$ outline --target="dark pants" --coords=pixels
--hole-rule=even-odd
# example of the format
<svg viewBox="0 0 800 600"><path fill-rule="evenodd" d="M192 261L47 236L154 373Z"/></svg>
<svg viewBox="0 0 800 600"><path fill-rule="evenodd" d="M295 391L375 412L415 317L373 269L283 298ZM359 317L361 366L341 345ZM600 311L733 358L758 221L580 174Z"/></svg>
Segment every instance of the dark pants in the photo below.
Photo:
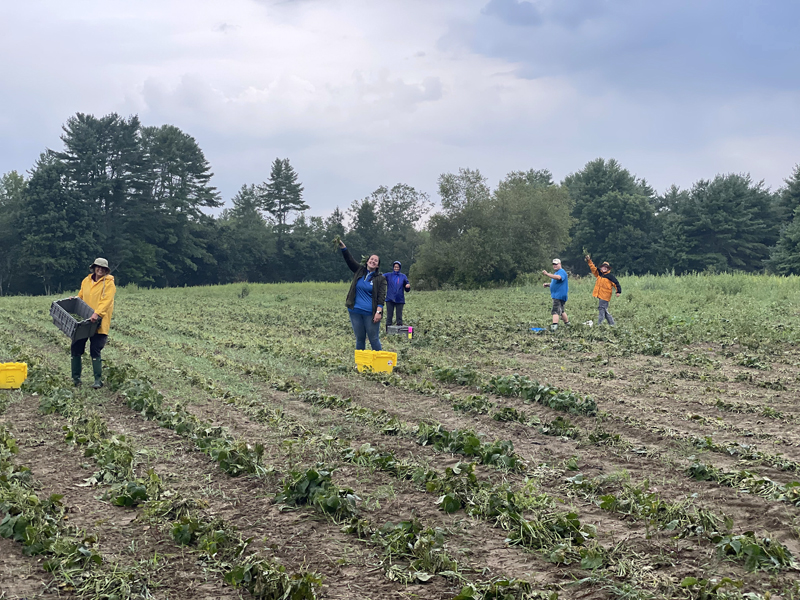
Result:
<svg viewBox="0 0 800 600"><path fill-rule="evenodd" d="M91 358L100 358L102 350L106 344L108 335L104 334L96 334L89 339L90 345L90 354ZM76 357L84 355L87 340L86 338L73 342L70 349L71 356Z"/></svg>
<svg viewBox="0 0 800 600"><path fill-rule="evenodd" d="M379 338L379 328L380 322L374 324L372 314L362 314L349 312L352 326L356 339L356 350L365 350L366 346L366 339L368 336L372 350L377 351L383 350Z"/></svg>
<svg viewBox="0 0 800 600"><path fill-rule="evenodd" d="M393 324L393 314L396 309L397 318L396 325L400 326L403 325L402 315L404 306L404 303L397 303L389 301L386 301L386 308L387 312L386 319L386 325L387 327Z"/></svg>

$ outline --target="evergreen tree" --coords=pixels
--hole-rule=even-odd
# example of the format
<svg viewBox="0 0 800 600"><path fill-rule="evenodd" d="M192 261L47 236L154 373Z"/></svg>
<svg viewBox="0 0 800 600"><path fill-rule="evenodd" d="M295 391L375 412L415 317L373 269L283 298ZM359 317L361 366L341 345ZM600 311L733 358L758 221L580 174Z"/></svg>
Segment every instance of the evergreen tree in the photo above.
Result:
<svg viewBox="0 0 800 600"><path fill-rule="evenodd" d="M796 209L792 222L783 229L776 247L772 249L771 255L768 264L769 268L774 272L781 275L800 275L800 209Z"/></svg>
<svg viewBox="0 0 800 600"><path fill-rule="evenodd" d="M653 244L658 238L655 214L657 203L654 192L646 182L633 176L616 161L599 158L588 163L583 170L567 176L564 181L573 201L572 215L575 221L571 231L572 241L566 253L566 264L580 273L589 273L583 260L584 248L596 258L609 261L620 271L639 273L654 270Z"/></svg>
<svg viewBox="0 0 800 600"><path fill-rule="evenodd" d="M140 123L136 115L125 119L114 113L100 118L80 113L66 121L61 138L65 147L63 152L52 152L53 157L64 165L65 184L86 206L93 221L103 253L108 260L113 271L125 260L136 254L134 248L141 237L142 230L129 226L129 220L142 210L137 201L140 195L143 158L139 138ZM148 218L144 217L139 220L149 227L154 225Z"/></svg>
<svg viewBox="0 0 800 600"><path fill-rule="evenodd" d="M772 249L768 265L773 272L784 275L795 274L800 274L800 165L797 165L794 170L792 176L786 180L786 186L777 194L776 209L778 222L782 224L779 239L776 246Z"/></svg>
<svg viewBox="0 0 800 600"><path fill-rule="evenodd" d="M232 200L233 208L224 210L218 221L220 240L218 253L216 257L219 264L219 282L224 283L239 281L264 282L275 281L276 273L273 263L276 250L275 233L259 211L260 201L258 190L254 185L244 185Z"/></svg>
<svg viewBox="0 0 800 600"><path fill-rule="evenodd" d="M800 163L794 169L791 177L785 180L785 186L779 190L775 197L776 203L776 217L781 224L785 225L789 225L794 219L797 210L800 205Z"/></svg>
<svg viewBox="0 0 800 600"><path fill-rule="evenodd" d="M25 191L19 224L22 234L22 239L19 266L31 274L23 290L29 293L43 293L47 294L66 289L77 289L94 258L100 254L100 233L90 205L82 200L76 185L70 181L68 167L50 155L43 154L35 167Z"/></svg>
<svg viewBox="0 0 800 600"><path fill-rule="evenodd" d="M0 296L9 293L14 278L17 274L17 265L20 255L21 234L19 225L26 185L25 179L14 170L0 177Z"/></svg>
<svg viewBox="0 0 800 600"><path fill-rule="evenodd" d="M269 181L264 183L260 187L263 209L274 217L277 227L279 239L288 231L288 217L291 212L301 212L310 208L302 199L303 188L297 180L298 176L288 159L280 159L276 158L272 165Z"/></svg>
<svg viewBox="0 0 800 600"><path fill-rule="evenodd" d="M385 237L378 213L377 200L368 197L361 200L354 200L348 211L351 222L351 228L347 235L347 243L356 253L367 254L379 254L384 244ZM353 256L358 259L357 254Z"/></svg>
<svg viewBox="0 0 800 600"><path fill-rule="evenodd" d="M338 248L331 252L330 250L333 240L338 236L341 238L345 237L345 214L337 206L331 214L323 222L324 229L323 238L328 245L323 247L323 251L319 261L320 267L325 274L318 279L326 281L347 281L352 275L341 257Z"/></svg>
<svg viewBox="0 0 800 600"><path fill-rule="evenodd" d="M673 266L677 272L695 271L721 271L736 270L755 271L763 268L771 247L777 241L778 233L772 196L762 183L753 183L748 175L729 174L716 176L713 180L702 180L695 183L688 195L681 196L677 201L671 217L665 225L664 238L674 245L671 251Z"/></svg>
<svg viewBox="0 0 800 600"><path fill-rule="evenodd" d="M293 224L291 234L286 237L286 244L284 250L286 281L318 281L331 279L331 275L326 270L324 266L333 264L333 258L337 259L336 264L344 267L344 262L340 256L336 256L331 250L330 238L326 238L324 220L320 217L307 218L301 213Z"/></svg>
<svg viewBox="0 0 800 600"><path fill-rule="evenodd" d="M206 240L212 226L210 218L203 212L202 208L213 208L221 205L216 188L210 185L211 173L209 164L194 138L171 125L141 128L142 168L140 179L141 193L131 198L131 204L137 205L126 221L127 227L138 234L137 240L156 249L154 266L137 262L137 255L129 257L128 269L153 273L160 285L174 285L192 282L201 263L214 263L214 259L206 248Z"/></svg>

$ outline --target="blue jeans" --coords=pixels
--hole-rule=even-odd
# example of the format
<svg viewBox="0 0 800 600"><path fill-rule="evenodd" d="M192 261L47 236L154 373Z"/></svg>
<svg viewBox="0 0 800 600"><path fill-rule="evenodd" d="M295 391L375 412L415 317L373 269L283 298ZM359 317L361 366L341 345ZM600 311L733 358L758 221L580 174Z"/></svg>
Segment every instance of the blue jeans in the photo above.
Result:
<svg viewBox="0 0 800 600"><path fill-rule="evenodd" d="M366 346L366 338L368 336L372 350L378 351L382 350L381 344L379 339L380 323L373 323L373 318L371 314L361 314L349 311L352 326L356 339L356 350L365 350Z"/></svg>

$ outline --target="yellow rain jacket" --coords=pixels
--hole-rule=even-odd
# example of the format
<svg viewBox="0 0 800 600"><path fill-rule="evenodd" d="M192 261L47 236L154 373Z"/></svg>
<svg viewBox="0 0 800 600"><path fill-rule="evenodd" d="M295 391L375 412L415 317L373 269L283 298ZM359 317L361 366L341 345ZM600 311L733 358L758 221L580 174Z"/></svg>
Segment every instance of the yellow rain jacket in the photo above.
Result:
<svg viewBox="0 0 800 600"><path fill-rule="evenodd" d="M108 334L110 329L110 324L114 308L114 298L116 289L113 276L109 274L97 281L93 281L91 273L82 281L80 291L78 297L88 304L102 319L101 323L97 331L98 334Z"/></svg>
<svg viewBox="0 0 800 600"><path fill-rule="evenodd" d="M607 301L610 301L613 292L616 287L617 293L621 293L621 287L615 276L611 275L610 271L606 274L601 273L590 259L587 261L593 275L596 277L596 281L593 292L593 297Z"/></svg>

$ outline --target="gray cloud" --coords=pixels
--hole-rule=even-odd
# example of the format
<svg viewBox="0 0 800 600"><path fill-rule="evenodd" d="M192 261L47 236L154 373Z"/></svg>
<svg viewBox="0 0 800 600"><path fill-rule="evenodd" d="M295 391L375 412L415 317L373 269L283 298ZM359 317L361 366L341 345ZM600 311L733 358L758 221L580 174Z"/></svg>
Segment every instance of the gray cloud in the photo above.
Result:
<svg viewBox="0 0 800 600"><path fill-rule="evenodd" d="M590 86L604 85L643 89L662 89L671 94L670 85L689 85L692 90L738 92L751 86L798 90L798 80L786 75L800 70L800 3L754 3L747 0L676 0L669 2L647 3L631 1L569 0L536 3L513 0L490 0L469 32L473 48L479 53L519 63L519 75L527 77L581 74ZM536 15L522 20L519 15Z"/></svg>
<svg viewBox="0 0 800 600"><path fill-rule="evenodd" d="M540 11L532 2L512 0L492 0L483 8L482 13L491 16L496 16L505 23L514 26L529 26L542 24L542 16Z"/></svg>
<svg viewBox="0 0 800 600"><path fill-rule="evenodd" d="M274 157L289 157L299 173L314 215L366 196L380 185L406 182L435 196L437 175L463 167L480 168L494 183L512 169L550 168L558 179L598 156L612 157L662 190L672 183L685 186L719 172L746 171L776 187L800 159L800 92L793 74L797 72L800 9L791 4L748 3L743 0L654 3L625 0L454 0L369 3L188 0L141 0L133 6L94 0L36 2L0 6L0 138L0 172L29 169L45 147L59 147L60 126L75 112L137 114L146 125L174 124L196 138L216 172L213 182L228 200L242 184L264 181Z"/></svg>

